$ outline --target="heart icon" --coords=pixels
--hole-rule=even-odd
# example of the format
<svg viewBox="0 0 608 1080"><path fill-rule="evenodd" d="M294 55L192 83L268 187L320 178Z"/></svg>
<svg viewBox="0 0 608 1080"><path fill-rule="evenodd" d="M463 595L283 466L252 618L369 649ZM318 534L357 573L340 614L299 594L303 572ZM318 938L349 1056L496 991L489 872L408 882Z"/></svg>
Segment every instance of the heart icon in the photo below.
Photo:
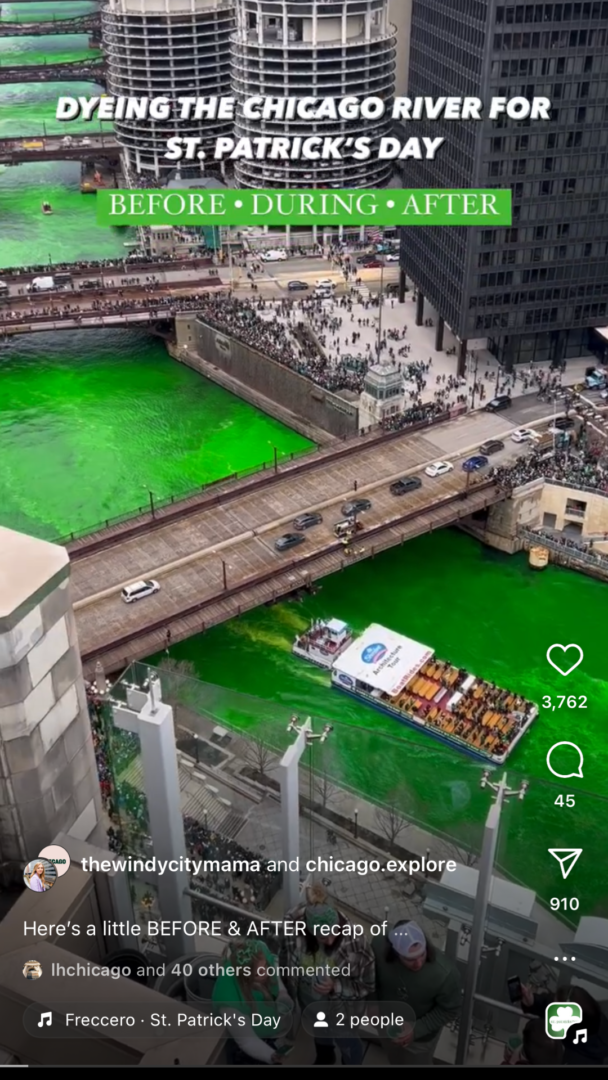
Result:
<svg viewBox="0 0 608 1080"><path fill-rule="evenodd" d="M581 664L584 658L583 651L579 645L575 644L570 644L566 646L559 644L553 644L547 651L546 657L551 666L563 676L567 676ZM557 658L564 664L570 663L566 670L551 656L555 651L564 655ZM565 655L574 649L574 653L579 657L572 663L571 658L567 659Z"/></svg>

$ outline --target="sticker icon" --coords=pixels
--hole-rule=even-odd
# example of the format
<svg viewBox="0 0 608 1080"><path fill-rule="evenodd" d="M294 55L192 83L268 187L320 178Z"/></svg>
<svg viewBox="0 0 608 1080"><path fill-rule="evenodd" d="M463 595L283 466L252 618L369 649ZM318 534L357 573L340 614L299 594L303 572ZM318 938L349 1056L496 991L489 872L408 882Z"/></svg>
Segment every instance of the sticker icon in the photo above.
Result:
<svg viewBox="0 0 608 1080"><path fill-rule="evenodd" d="M546 653L546 657L550 665L564 677L572 673L582 662L584 658L584 654L582 649L578 644L570 644L565 646L560 644L554 644L550 646ZM567 653L571 654L567 657Z"/></svg>
<svg viewBox="0 0 608 1080"><path fill-rule="evenodd" d="M567 1003L554 1002L547 1005L545 1013L545 1031L549 1038L556 1039L565 1039L569 1029L580 1024L583 1016L582 1007L578 1004L573 1002Z"/></svg>

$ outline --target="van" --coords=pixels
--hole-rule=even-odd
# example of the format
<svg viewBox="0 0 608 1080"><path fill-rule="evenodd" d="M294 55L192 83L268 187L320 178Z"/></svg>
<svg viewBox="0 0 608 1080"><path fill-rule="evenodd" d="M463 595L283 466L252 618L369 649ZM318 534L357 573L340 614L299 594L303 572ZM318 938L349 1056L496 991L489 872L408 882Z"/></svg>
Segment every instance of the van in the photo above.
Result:
<svg viewBox="0 0 608 1080"><path fill-rule="evenodd" d="M335 535L338 539L342 539L351 537L354 531L360 532L363 528L363 526L361 522L350 519L345 519L336 523L333 530Z"/></svg>
<svg viewBox="0 0 608 1080"><path fill-rule="evenodd" d="M157 581L151 579L149 580L142 580L135 583L124 588L121 593L121 597L125 603L131 603L159 592L160 586Z"/></svg>

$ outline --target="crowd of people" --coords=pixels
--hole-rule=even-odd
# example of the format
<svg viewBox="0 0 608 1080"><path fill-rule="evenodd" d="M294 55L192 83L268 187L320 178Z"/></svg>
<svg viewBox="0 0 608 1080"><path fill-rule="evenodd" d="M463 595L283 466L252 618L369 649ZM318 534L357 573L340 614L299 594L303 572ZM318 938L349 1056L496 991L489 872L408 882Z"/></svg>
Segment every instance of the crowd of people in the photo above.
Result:
<svg viewBox="0 0 608 1080"><path fill-rule="evenodd" d="M583 439L572 453L561 449L553 453L545 455L539 452L534 452L520 459L512 465L493 467L490 472L490 476L503 486L512 490L543 477L547 480L554 480L574 488L590 489L608 493L608 463L600 452L586 446Z"/></svg>
<svg viewBox="0 0 608 1080"><path fill-rule="evenodd" d="M268 861L260 858L235 840L223 836L191 817L184 817L184 829L188 854L199 860L220 861L229 860L233 862L237 860L249 862L259 859L261 866L260 872L246 872L238 875L221 873L214 871L193 878L193 885L201 887L208 893L232 903L236 903L260 911L265 910L276 893L281 887L281 875L268 869Z"/></svg>

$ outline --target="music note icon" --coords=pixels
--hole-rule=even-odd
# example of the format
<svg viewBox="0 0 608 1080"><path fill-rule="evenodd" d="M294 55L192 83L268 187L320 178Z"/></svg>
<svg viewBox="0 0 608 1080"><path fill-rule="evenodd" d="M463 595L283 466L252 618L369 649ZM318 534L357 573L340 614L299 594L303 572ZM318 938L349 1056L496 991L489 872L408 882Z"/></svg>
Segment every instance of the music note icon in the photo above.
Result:
<svg viewBox="0 0 608 1080"><path fill-rule="evenodd" d="M42 1014L37 1026L39 1027L48 1026L52 1026L52 1012L47 1012Z"/></svg>
<svg viewBox="0 0 608 1080"><path fill-rule="evenodd" d="M573 1041L573 1045L578 1045L580 1041L580 1043L586 1044L587 1042L588 1034L587 1029L578 1029L575 1037Z"/></svg>

